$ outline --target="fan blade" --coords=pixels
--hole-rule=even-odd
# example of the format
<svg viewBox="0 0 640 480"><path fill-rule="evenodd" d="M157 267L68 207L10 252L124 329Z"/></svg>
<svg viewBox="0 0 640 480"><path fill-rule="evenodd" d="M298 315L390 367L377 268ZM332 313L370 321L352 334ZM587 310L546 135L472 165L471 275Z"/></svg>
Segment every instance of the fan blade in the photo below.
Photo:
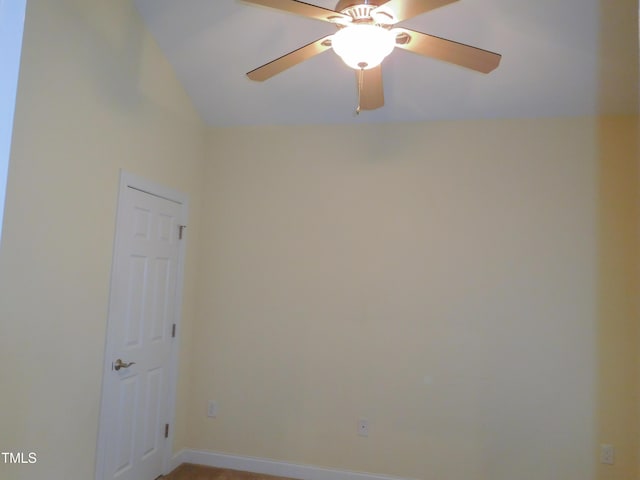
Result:
<svg viewBox="0 0 640 480"><path fill-rule="evenodd" d="M384 94L382 74L382 67L380 65L369 70L357 71L356 72L360 93L360 108L363 110L373 110L382 107L384 104ZM360 74L363 73L362 84L360 84Z"/></svg>
<svg viewBox="0 0 640 480"><path fill-rule="evenodd" d="M332 23L342 24L346 24L350 23L352 19L350 16L328 9L296 0L243 0L245 2L264 6L304 16Z"/></svg>
<svg viewBox="0 0 640 480"><path fill-rule="evenodd" d="M288 69L302 62L331 48L331 37L334 35L329 35L304 46L251 71L246 74L251 80L258 81L264 81L283 71Z"/></svg>
<svg viewBox="0 0 640 480"><path fill-rule="evenodd" d="M442 38L403 28L396 28L392 30L396 35L396 46L403 49L422 55L434 58L455 64L484 73L488 73L495 69L499 64L501 59L501 55L496 53Z"/></svg>
<svg viewBox="0 0 640 480"><path fill-rule="evenodd" d="M375 15L378 11L383 12L390 9L394 14L394 23L396 23L409 19L426 12L446 5L457 1L459 0L389 0L372 11L372 15Z"/></svg>

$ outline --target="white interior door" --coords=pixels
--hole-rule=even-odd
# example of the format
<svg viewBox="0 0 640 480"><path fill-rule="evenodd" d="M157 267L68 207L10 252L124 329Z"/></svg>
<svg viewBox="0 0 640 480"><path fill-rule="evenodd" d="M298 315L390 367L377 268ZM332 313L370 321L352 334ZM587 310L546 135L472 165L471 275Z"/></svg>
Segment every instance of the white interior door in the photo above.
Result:
<svg viewBox="0 0 640 480"><path fill-rule="evenodd" d="M154 480L164 472L171 439L169 432L173 410L175 375L175 336L179 305L179 283L181 279L181 228L185 207L183 203L131 185L124 174L119 200L108 325L96 478L100 480Z"/></svg>

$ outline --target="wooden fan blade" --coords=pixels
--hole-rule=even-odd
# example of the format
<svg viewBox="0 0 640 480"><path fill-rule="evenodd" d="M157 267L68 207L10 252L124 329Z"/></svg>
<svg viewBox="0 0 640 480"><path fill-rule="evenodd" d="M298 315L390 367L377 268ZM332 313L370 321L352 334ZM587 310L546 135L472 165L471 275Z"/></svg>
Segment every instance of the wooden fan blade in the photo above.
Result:
<svg viewBox="0 0 640 480"><path fill-rule="evenodd" d="M395 15L395 23L409 19L426 12L449 4L459 0L389 0L372 11L372 15L375 15L377 10L383 11L387 9L391 9Z"/></svg>
<svg viewBox="0 0 640 480"><path fill-rule="evenodd" d="M484 73L488 73L495 69L499 64L501 59L501 55L496 53L442 38L403 28L396 28L392 30L396 35L396 46L403 49L422 55L434 58L441 60Z"/></svg>
<svg viewBox="0 0 640 480"><path fill-rule="evenodd" d="M269 79L275 75L331 48L331 37L334 35L329 35L308 44L298 49L276 59L266 64L251 71L246 74L251 80L258 81L263 81Z"/></svg>
<svg viewBox="0 0 640 480"><path fill-rule="evenodd" d="M332 23L343 24L351 23L352 18L348 15L318 6L295 0L242 0L245 2L264 6L316 19Z"/></svg>
<svg viewBox="0 0 640 480"><path fill-rule="evenodd" d="M382 107L384 104L384 94L382 74L382 67L380 65L371 69L362 71L363 75L362 82L360 89L360 108L363 110L373 110ZM360 71L356 71L356 78L359 85L360 83Z"/></svg>

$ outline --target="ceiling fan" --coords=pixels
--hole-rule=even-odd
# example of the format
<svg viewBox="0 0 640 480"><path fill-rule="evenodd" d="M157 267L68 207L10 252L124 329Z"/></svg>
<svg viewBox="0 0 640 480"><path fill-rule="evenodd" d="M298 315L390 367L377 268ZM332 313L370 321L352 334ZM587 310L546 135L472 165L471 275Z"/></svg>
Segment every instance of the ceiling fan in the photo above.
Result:
<svg viewBox="0 0 640 480"><path fill-rule="evenodd" d="M281 72L331 48L340 56L347 65L357 71L358 101L357 114L361 109L374 110L384 105L381 62L396 47L425 56L441 60L484 73L489 73L499 65L501 55L496 53L442 38L400 27L394 27L398 23L423 13L452 3L458 0L339 0L334 10L295 0L243 0L248 3L256 4L332 23L337 26L338 31L334 34L323 37L257 68L246 74L251 80L264 81Z"/></svg>

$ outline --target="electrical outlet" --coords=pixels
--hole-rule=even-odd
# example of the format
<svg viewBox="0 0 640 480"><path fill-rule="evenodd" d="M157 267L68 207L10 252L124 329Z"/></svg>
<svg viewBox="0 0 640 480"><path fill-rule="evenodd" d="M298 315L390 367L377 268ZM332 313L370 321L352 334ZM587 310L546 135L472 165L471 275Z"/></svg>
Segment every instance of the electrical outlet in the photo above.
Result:
<svg viewBox="0 0 640 480"><path fill-rule="evenodd" d="M209 401L208 403L207 416L210 417L216 417L218 412L218 405L216 401Z"/></svg>
<svg viewBox="0 0 640 480"><path fill-rule="evenodd" d="M369 421L365 419L360 419L358 422L358 435L361 436L367 437L369 434Z"/></svg>
<svg viewBox="0 0 640 480"><path fill-rule="evenodd" d="M601 448L600 455L600 460L602 464L613 465L614 463L614 456L615 450L613 445L607 444L601 444L600 447Z"/></svg>

